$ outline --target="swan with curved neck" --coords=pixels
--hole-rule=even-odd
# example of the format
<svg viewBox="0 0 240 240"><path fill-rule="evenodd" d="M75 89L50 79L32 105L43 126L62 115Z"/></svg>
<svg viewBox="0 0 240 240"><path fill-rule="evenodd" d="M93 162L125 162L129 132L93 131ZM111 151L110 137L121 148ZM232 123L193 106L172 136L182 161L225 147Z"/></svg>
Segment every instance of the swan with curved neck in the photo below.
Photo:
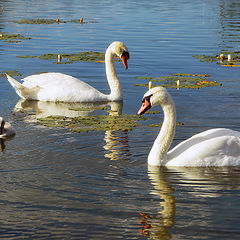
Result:
<svg viewBox="0 0 240 240"><path fill-rule="evenodd" d="M118 101L122 100L122 92L121 85L118 79L114 63L114 59L115 55L121 58L126 69L128 68L127 61L129 58L129 53L127 47L121 42L116 41L111 43L107 49L105 54L105 58L106 74L109 85L111 91L108 95L100 92L96 89L88 84L78 79L68 75L60 73L46 73L35 75L30 76L23 79L23 85L8 75L7 76L8 80L13 87L17 93L22 99L31 100L49 101L56 102L90 102L113 101Z"/></svg>
<svg viewBox="0 0 240 240"><path fill-rule="evenodd" d="M153 145L148 157L148 164L155 166L199 167L214 166L240 166L240 132L231 130L232 129L221 128L211 129L195 135L179 144L169 151L168 151L175 135L176 121L176 114L175 105L171 96L165 88L161 87L155 87L146 92L143 98L143 103L138 112L139 116L143 114L152 107L157 105L161 105L164 115L163 123L160 131Z"/></svg>
<svg viewBox="0 0 240 240"><path fill-rule="evenodd" d="M4 121L4 120L1 116L0 119L0 138L4 138L13 137L15 135L15 131L11 125L10 123Z"/></svg>

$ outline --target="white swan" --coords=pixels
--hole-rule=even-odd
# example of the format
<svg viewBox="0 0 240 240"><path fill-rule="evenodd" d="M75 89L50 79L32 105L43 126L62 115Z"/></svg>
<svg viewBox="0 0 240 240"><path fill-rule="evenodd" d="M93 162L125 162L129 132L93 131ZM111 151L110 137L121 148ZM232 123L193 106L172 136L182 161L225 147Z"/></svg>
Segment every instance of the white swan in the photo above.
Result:
<svg viewBox="0 0 240 240"><path fill-rule="evenodd" d="M30 76L23 79L23 85L8 75L7 76L8 80L13 87L16 91L19 96L23 99L32 100L48 101L57 102L88 102L111 101L118 101L122 100L122 91L120 83L117 76L115 67L114 62L114 56L116 55L121 58L126 69L128 68L127 61L129 58L129 53L127 47L121 42L115 41L108 47L105 54L105 58L106 72L107 78L111 91L112 92L108 95L102 93L88 84L78 79L71 76L60 73L46 73L35 75Z"/></svg>
<svg viewBox="0 0 240 240"><path fill-rule="evenodd" d="M10 123L4 121L4 120L1 116L0 119L0 138L4 138L13 137L15 135L15 131L11 125Z"/></svg>
<svg viewBox="0 0 240 240"><path fill-rule="evenodd" d="M159 134L156 139L150 152L148 158L148 164L155 166L166 166L189 167L187 166L195 167L218 166L240 166L240 132L234 131L230 129L221 128L211 129L195 135L181 143L168 152L168 150L173 140L175 134L176 120L176 115L175 106L172 98L165 88L161 87L156 87L147 91L144 96L142 107L139 109L138 114L142 114L152 107L157 105L161 105L164 115L164 119L162 127Z"/></svg>

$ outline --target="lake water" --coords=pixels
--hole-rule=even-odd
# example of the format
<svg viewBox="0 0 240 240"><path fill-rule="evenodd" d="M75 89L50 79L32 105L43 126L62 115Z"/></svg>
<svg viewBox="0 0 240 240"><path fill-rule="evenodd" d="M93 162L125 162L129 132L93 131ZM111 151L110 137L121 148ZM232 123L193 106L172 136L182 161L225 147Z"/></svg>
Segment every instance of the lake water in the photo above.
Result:
<svg viewBox="0 0 240 240"><path fill-rule="evenodd" d="M139 126L130 131L92 131L84 133L73 133L67 129L41 126L36 121L36 117L48 115L51 111L62 115L68 107L54 104L34 103L24 107L30 114L15 111L15 106L20 99L4 77L0 77L0 115L10 121L18 133L12 140L2 143L2 151L0 155L0 238L5 239L240 239L240 209L239 205L240 191L240 168L184 168L154 169L147 167L147 155L159 130L146 125L153 123L161 123L162 114L149 115L147 121L140 121ZM223 85L199 89L168 89L176 104L178 121L185 124L177 127L173 146L194 134L213 127L225 127L240 131L240 80L238 67L223 67L215 63L201 62L191 56L198 54L216 55L223 51L239 51L240 43L240 2L235 0L192 1L188 0L150 1L104 1L88 0L76 1L50 0L46 1L8 0L0 2L0 29L2 33L20 34L33 39L10 43L0 40L0 71L17 70L23 77L40 72L62 72L84 80L103 92L109 92L103 63L75 62L71 64L53 64L54 60L46 60L15 57L21 55L40 55L46 53L70 53L86 51L94 51L103 52L111 42L117 40L125 43L130 51L129 68L127 72L120 62L116 62L117 73L123 87L124 97L122 114L135 114L140 106L145 87L133 86L143 82L136 77L151 77L168 76L175 73L204 74L211 75L210 80L219 82ZM36 19L41 18L66 20L78 19L82 17L88 24L66 23L43 25L13 23L23 19ZM106 114L105 110L95 110L91 115Z"/></svg>

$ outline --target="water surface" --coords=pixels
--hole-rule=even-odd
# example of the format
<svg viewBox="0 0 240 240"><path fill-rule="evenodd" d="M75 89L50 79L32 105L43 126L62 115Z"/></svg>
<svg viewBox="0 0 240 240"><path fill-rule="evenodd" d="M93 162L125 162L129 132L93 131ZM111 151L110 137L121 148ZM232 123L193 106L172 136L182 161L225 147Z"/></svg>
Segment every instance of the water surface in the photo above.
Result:
<svg viewBox="0 0 240 240"><path fill-rule="evenodd" d="M0 115L12 123L17 132L15 138L2 144L2 151L0 155L0 204L1 208L0 225L0 238L7 239L208 239L238 239L240 234L239 213L239 197L240 193L239 176L240 168L194 169L189 168L149 169L147 165L147 155L158 132L158 128L150 128L148 124L161 122L162 118L161 114L147 116L149 120L139 122L139 126L130 131L98 131L82 133L72 133L68 129L43 127L36 122L36 117L51 114L73 114L65 111L69 106L51 104L37 103L22 106L29 114L14 110L20 105L19 98L5 78L0 78ZM223 67L214 63L204 63L191 57L196 54L216 55L224 50L239 51L239 20L240 4L234 0L194 1L100 1L46 1L34 2L13 0L0 2L0 32L21 34L32 39L14 43L0 41L0 49L1 71L18 70L23 77L40 72L62 72L84 80L105 93L109 92L103 63L76 62L72 64L53 64L53 60L27 59L18 58L19 55L40 55L46 53L93 51L104 52L108 45L115 40L123 41L130 50L129 68L126 72L120 61L116 63L117 70L124 92L122 114L136 114L146 88L133 86L140 81L135 77L144 76L158 77L180 72L194 74L211 74L211 80L222 83L222 87L203 88L199 90L191 89L168 89L176 104L178 121L183 122L184 126L178 126L173 146L194 134L213 127L226 127L240 131L239 69ZM82 18L86 21L97 21L97 23L82 24L70 23L65 24L33 25L12 23L14 20L43 18L54 19L60 18L67 21ZM86 113L91 115L106 114L105 110Z"/></svg>

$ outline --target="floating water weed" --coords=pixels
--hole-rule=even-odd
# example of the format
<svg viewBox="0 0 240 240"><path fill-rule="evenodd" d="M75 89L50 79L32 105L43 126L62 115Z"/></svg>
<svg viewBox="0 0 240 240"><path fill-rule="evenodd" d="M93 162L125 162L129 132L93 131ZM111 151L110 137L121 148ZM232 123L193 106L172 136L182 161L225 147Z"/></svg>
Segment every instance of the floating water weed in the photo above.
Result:
<svg viewBox="0 0 240 240"><path fill-rule="evenodd" d="M4 71L0 72L0 77L6 77L6 73L7 74L11 76L22 76L22 74L21 74L16 70L7 70L9 71Z"/></svg>
<svg viewBox="0 0 240 240"><path fill-rule="evenodd" d="M159 124L153 124L147 125L150 127L161 127L162 125L162 123L157 123ZM176 122L176 126L182 126L185 124L182 122Z"/></svg>
<svg viewBox="0 0 240 240"><path fill-rule="evenodd" d="M25 37L20 34L13 34L1 33L0 36L0 40L4 40L6 42L13 43L17 43L22 41L20 40L28 40L32 38L30 37Z"/></svg>
<svg viewBox="0 0 240 240"><path fill-rule="evenodd" d="M98 21L86 21L80 20L83 18L77 19L66 21L62 20L58 18L56 19L29 19L17 20L11 21L11 22L19 24L36 24L41 25L52 24L69 23L76 23L83 24L94 23L98 23Z"/></svg>
<svg viewBox="0 0 240 240"><path fill-rule="evenodd" d="M140 120L146 120L146 118L140 118L139 116L135 115L125 115L117 116L105 115L102 115L98 116L90 116L70 118L65 117L53 116L45 118L38 119L38 123L45 126L50 127L63 127L70 128L72 132L77 132L100 131L104 131L108 130L117 131L129 131L133 129L135 127L139 125L138 122Z"/></svg>
<svg viewBox="0 0 240 240"><path fill-rule="evenodd" d="M53 63L58 64L64 64L71 63L76 61L95 62L104 62L105 56L105 54L100 52L87 51L87 52L74 53L70 54L61 53L59 54L54 54L50 53L39 55L41 56L34 56L28 55L16 56L19 58L36 58L44 60L56 59L56 62ZM58 61L58 55L61 55L61 61ZM67 59L67 61L62 61L63 58Z"/></svg>
<svg viewBox="0 0 240 240"><path fill-rule="evenodd" d="M215 62L220 65L222 66L229 67L240 67L240 52L236 51L237 52L232 52L222 51L221 54L213 56L205 55L194 55L193 57L201 61L202 62Z"/></svg>
<svg viewBox="0 0 240 240"><path fill-rule="evenodd" d="M137 79L142 80L151 80L151 82L159 83L161 84L157 86L162 86L166 88L184 88L199 89L205 87L217 86L221 86L221 84L214 81L207 80L205 79L211 75L206 74L195 74L179 73L175 73L177 74L173 74L170 76L164 76L153 78L155 77L137 77ZM148 87L148 83L142 83L138 84L133 84L136 86L143 86Z"/></svg>

